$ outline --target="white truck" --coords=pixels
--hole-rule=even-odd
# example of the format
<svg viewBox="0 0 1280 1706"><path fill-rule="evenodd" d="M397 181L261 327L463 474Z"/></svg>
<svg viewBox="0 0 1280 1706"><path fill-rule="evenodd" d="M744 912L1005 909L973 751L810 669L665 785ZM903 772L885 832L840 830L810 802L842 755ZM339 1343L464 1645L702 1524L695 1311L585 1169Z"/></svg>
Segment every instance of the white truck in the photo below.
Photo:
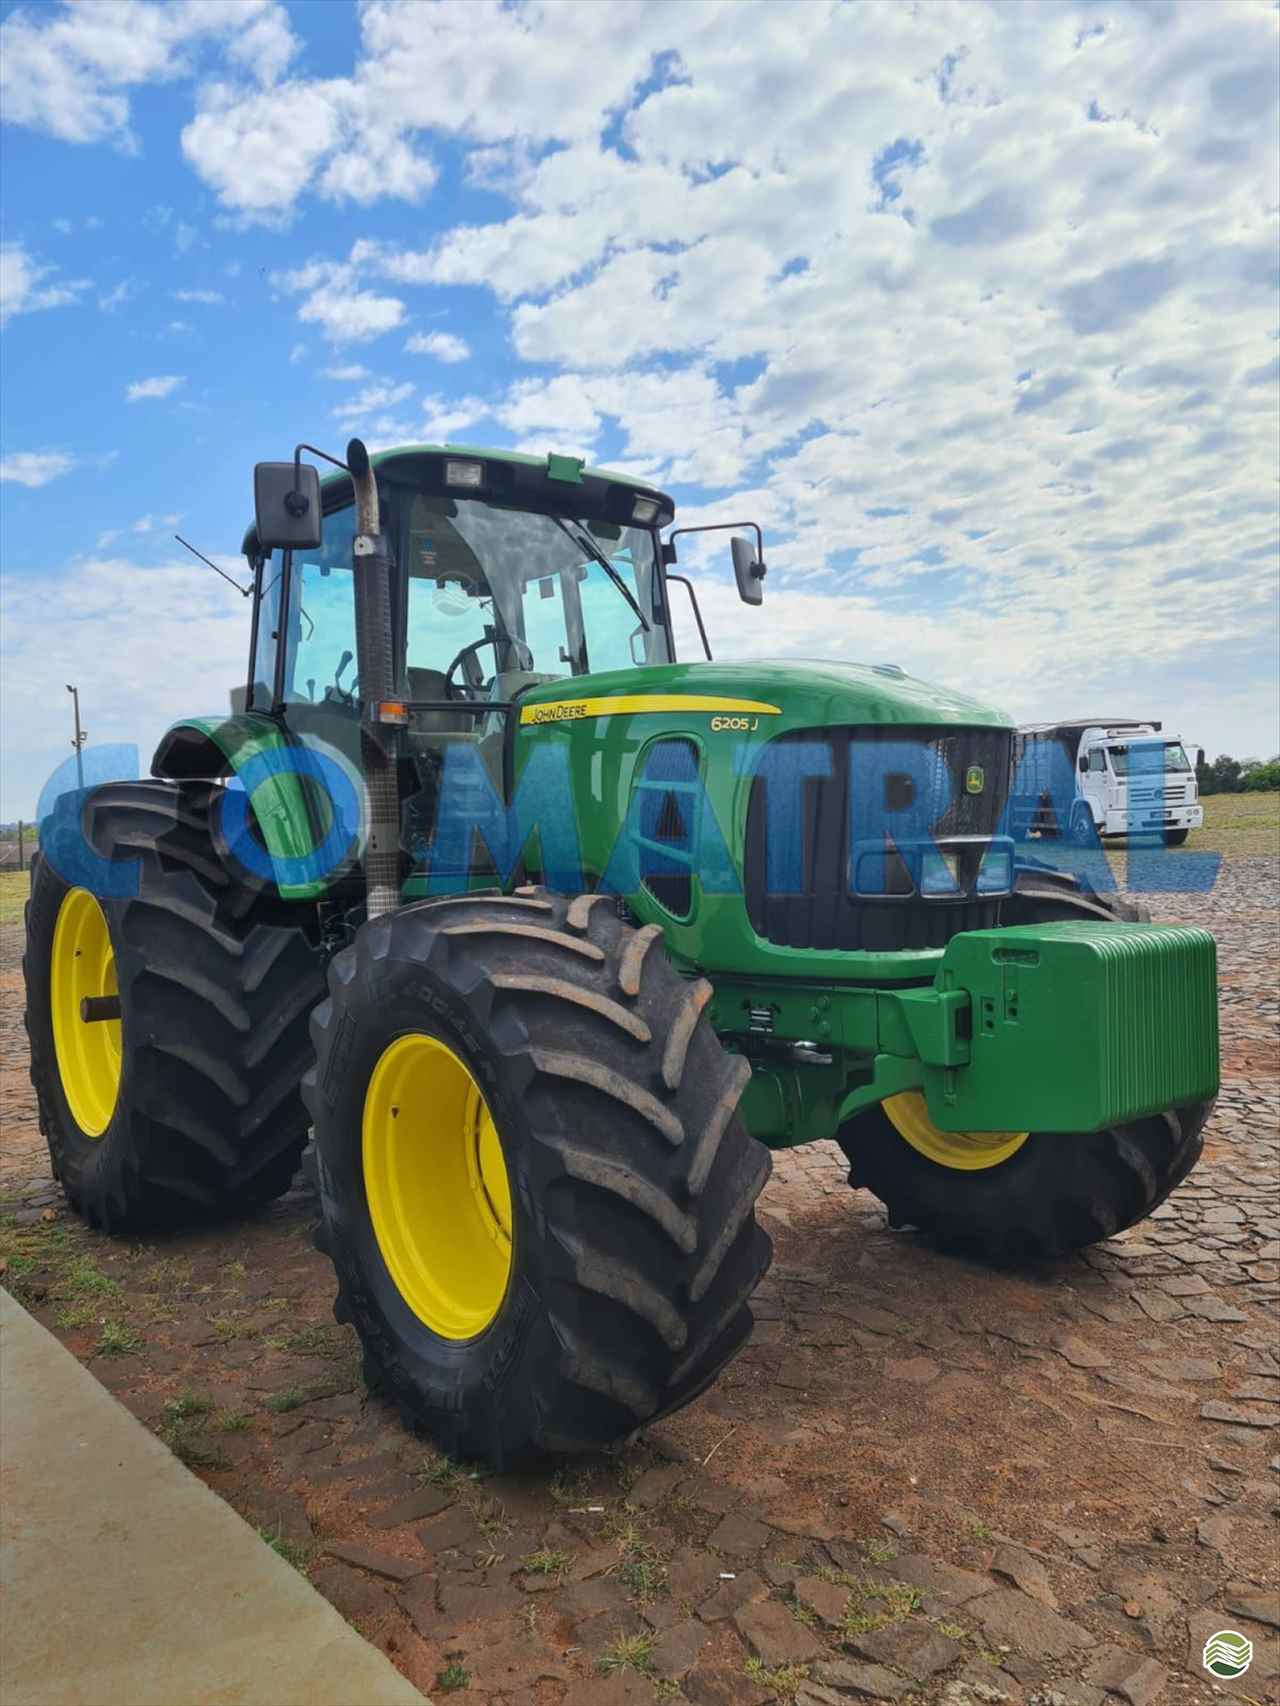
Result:
<svg viewBox="0 0 1280 1706"><path fill-rule="evenodd" d="M1063 835L1080 846L1091 844L1095 837L1160 831L1167 846L1181 845L1203 821L1195 769L1201 750L1163 732L1161 722L1120 719L1093 719L1028 725L1019 728L1014 748L1014 779L1011 807L1015 834L1033 830L1043 835ZM1062 753L1076 782L1069 803L1064 797Z"/></svg>

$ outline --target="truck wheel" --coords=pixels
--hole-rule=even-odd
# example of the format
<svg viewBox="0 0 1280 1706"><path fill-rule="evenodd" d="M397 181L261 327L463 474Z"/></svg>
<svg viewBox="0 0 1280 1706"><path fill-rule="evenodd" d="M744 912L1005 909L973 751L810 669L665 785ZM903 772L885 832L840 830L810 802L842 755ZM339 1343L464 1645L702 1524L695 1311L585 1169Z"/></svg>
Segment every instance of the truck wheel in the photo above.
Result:
<svg viewBox="0 0 1280 1706"><path fill-rule="evenodd" d="M1185 844L1188 838L1189 830L1185 827L1164 830L1163 837L1165 845L1171 847L1181 846Z"/></svg>
<svg viewBox="0 0 1280 1706"><path fill-rule="evenodd" d="M1070 821L1069 839L1072 844L1079 847L1093 847L1100 839L1090 808L1082 802L1077 802L1072 810Z"/></svg>
<svg viewBox="0 0 1280 1706"><path fill-rule="evenodd" d="M703 1014L711 987L679 977L664 953L659 929L625 927L608 898L523 891L515 896L417 903L368 924L330 966L329 996L312 1018L317 1063L303 1086L315 1126L322 1218L317 1238L338 1272L337 1320L355 1324L365 1352L366 1376L452 1455L505 1467L551 1452L598 1450L695 1398L746 1340L752 1324L748 1301L770 1262L770 1241L754 1221L754 1203L770 1173L770 1154L748 1136L735 1111L750 1068L723 1050Z"/></svg>
<svg viewBox="0 0 1280 1706"><path fill-rule="evenodd" d="M296 1170L308 1124L298 1085L311 1056L306 1018L324 991L322 956L296 921L300 913L263 888L241 885L218 861L210 822L221 790L214 784L143 781L107 784L88 795L81 820L86 837L100 857L138 861L137 895L101 898L66 882L41 854L33 859L23 960L32 1081L53 1170L75 1211L107 1231L158 1229L255 1207L283 1193Z"/></svg>
<svg viewBox="0 0 1280 1706"><path fill-rule="evenodd" d="M913 1091L896 1096L846 1122L837 1135L851 1165L850 1184L867 1187L886 1204L892 1225L913 1225L945 1246L1001 1263L1055 1257L1113 1235L1149 1215L1189 1173L1202 1152L1202 1129L1214 1102L1198 1102L1088 1135L1045 1132L947 1133L932 1124L923 1095ZM1141 918L1147 909L1087 891L1067 874L1020 870L1015 892L1002 907L1003 924Z"/></svg>

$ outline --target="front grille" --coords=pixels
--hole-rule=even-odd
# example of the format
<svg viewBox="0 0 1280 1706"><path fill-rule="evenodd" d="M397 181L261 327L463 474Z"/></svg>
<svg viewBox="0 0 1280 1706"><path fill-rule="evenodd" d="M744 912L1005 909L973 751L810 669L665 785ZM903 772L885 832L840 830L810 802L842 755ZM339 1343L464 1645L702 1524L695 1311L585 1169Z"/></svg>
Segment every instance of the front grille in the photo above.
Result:
<svg viewBox="0 0 1280 1706"><path fill-rule="evenodd" d="M1012 731L986 728L951 729L893 726L793 731L770 744L822 742L829 751L830 775L803 781L799 888L793 893L768 893L767 816L768 773L756 777L749 797L744 864L744 892L749 921L758 935L779 945L803 949L887 951L944 946L957 932L995 926L999 916L1000 897L978 896L972 891L980 849L967 842L961 860L961 894L956 898L922 898L904 862L888 844L883 864L886 892L872 897L852 893L850 866L854 838L865 834L856 817L850 836L851 753L858 742L860 759L884 786L886 809L904 809L914 796L918 823L940 844L952 838L989 838L998 830L1009 784ZM891 761L873 748L899 742L926 756L914 779L884 766ZM965 777L973 766L983 771L981 792L968 792ZM922 774L926 785L925 799L918 798Z"/></svg>

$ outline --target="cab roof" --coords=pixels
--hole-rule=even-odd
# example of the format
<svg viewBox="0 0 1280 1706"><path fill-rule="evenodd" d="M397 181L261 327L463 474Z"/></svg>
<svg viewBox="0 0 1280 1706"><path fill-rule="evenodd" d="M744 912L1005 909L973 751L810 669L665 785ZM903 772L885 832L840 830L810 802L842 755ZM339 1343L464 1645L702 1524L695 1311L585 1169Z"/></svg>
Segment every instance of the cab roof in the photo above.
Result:
<svg viewBox="0 0 1280 1706"><path fill-rule="evenodd" d="M393 478L401 464L437 462L441 469L436 482L444 492L442 460L452 458L482 461L495 473L491 488L478 493L456 490L455 496L488 496L505 503L534 508L574 509L579 513L622 522L630 521L635 498L649 498L658 504L656 517L646 524L664 528L674 519L675 501L663 491L626 473L587 466L582 458L556 453L541 456L477 445L446 443L441 445L424 443L388 448L373 453L370 460L376 470ZM351 497L351 476L339 470L321 479L322 501L326 512L344 507ZM251 559L257 552L256 524L251 523L243 538L242 553ZM580 503L572 506L564 501L572 491L580 493Z"/></svg>

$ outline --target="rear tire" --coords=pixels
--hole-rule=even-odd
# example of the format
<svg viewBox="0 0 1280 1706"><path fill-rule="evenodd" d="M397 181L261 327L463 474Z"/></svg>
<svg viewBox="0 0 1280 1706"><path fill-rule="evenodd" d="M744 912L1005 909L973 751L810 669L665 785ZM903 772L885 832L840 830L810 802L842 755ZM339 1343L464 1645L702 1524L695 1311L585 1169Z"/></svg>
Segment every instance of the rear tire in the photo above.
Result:
<svg viewBox="0 0 1280 1706"><path fill-rule="evenodd" d="M870 1189L886 1205L893 1225L912 1225L932 1235L940 1245L1002 1264L1057 1257L1111 1236L1149 1215L1191 1171L1202 1151L1202 1129L1214 1103L1206 1100L1088 1135L1033 1132L1014 1153L994 1166L969 1170L935 1163L906 1141L881 1107L872 1108L845 1123L836 1136L851 1164L849 1183ZM1070 874L1022 868L1014 894L1002 905L1002 924L1036 924L1068 920L1147 921L1146 907L1086 889Z"/></svg>
<svg viewBox="0 0 1280 1706"><path fill-rule="evenodd" d="M330 968L329 996L312 1019L317 1062L304 1087L314 1122L323 1219L317 1241L334 1261L339 1287L335 1315L357 1327L367 1376L452 1455L506 1467L550 1453L594 1450L614 1443L699 1394L750 1335L749 1299L771 1260L770 1240L754 1221L754 1203L770 1172L769 1152L749 1137L734 1110L749 1073L745 1062L724 1052L704 1015L709 986L680 978L666 957L658 931L628 929L607 898L524 891L515 896L420 903L368 923ZM478 1087L495 1129L508 1184L509 1269L479 1330L429 1325L431 1285L463 1293L437 1243L421 1251L417 1285L393 1279L396 1253L369 1136L387 1112L377 1089L392 1050L415 1036L447 1051ZM404 1186L433 1218L458 1172L450 1157L459 1135L443 1104L402 1096L390 1110L432 1149L423 1163L409 1143L405 1167L430 1169ZM463 1189L458 1214L471 1212Z"/></svg>
<svg viewBox="0 0 1280 1706"><path fill-rule="evenodd" d="M309 1125L298 1087L310 1057L308 1012L323 995L323 956L299 925L307 909L280 901L272 890L235 879L219 862L211 826L221 789L215 784L140 781L106 784L87 795L81 820L88 842L102 858L138 861L137 895L98 898L120 1001L118 1083L100 1102L106 1123L95 1133L84 1128L85 1103L72 1060L61 1057L55 1040L53 959L58 922L70 895L84 897L39 853L32 861L24 959L32 1081L53 1170L74 1209L91 1224L113 1232L161 1229L255 1208L285 1192L296 1170ZM79 1015L62 1016L63 1040Z"/></svg>

